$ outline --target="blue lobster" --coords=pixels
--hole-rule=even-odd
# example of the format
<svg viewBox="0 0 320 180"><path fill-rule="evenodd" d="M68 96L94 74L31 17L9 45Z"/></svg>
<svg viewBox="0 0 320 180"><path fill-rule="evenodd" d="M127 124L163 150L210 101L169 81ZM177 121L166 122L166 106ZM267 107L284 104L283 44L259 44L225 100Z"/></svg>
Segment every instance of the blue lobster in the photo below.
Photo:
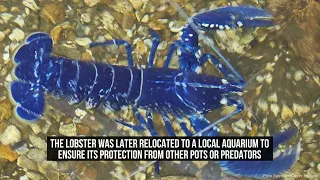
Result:
<svg viewBox="0 0 320 180"><path fill-rule="evenodd" d="M152 136L158 135L153 126L152 112L157 112L161 114L169 134L175 136L167 115L172 114L176 117L183 131L189 136L194 135L182 120L182 117L187 117L196 133L206 136L218 136L216 124L242 111L243 107L240 101L230 98L243 91L243 82L232 81L230 73L222 64L217 66L222 73L226 76L228 80L213 76L198 74L185 68L178 69L158 68L152 68L154 58L159 41L159 39L155 33L151 32L154 38L149 60L149 65L146 69L134 67L130 44L126 41L117 39L101 43L92 43L91 47L110 44L125 45L127 50L129 67L112 65L74 60L62 57L51 56L53 46L51 37L45 33L39 33L31 34L26 40L24 45L18 49L14 57L16 65L14 73L17 80L13 81L10 87L10 93L13 100L16 105L15 112L18 117L28 122L34 121L40 118L44 111L45 104L44 95L50 93L57 97L65 97L71 105L84 101L87 108L95 108L101 105L103 109L118 110L125 106L131 106L135 115L139 121L141 125L132 125L120 120L117 122L137 130L149 130ZM299 144L293 148L277 156L274 161L267 162L225 161L220 162L221 167L229 173L236 175L255 177L263 177L263 174L277 174L289 169L296 161L299 154ZM224 105L237 106L237 110L212 124L203 116L207 113ZM280 144L287 141L296 133L293 129L274 135L274 150ZM138 108L146 109L146 118L139 112ZM156 162L156 172L159 173L159 164ZM230 11L237 12L232 7ZM199 47L195 45L184 47ZM227 8L221 13L226 13Z"/></svg>

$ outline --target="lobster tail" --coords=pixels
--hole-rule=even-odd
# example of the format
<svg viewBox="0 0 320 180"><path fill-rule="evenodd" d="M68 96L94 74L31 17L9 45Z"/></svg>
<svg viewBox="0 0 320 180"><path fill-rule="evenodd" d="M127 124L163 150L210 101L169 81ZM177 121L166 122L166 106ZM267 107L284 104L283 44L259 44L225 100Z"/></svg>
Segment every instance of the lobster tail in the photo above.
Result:
<svg viewBox="0 0 320 180"><path fill-rule="evenodd" d="M222 169L227 173L236 176L243 176L255 178L265 178L271 175L280 174L288 170L295 164L299 157L300 153L300 141L299 143L289 148L284 152L279 153L274 151L273 161L223 161L219 162ZM294 135L292 129L274 135L274 140L277 140L273 144L274 146L286 141ZM278 148L276 146L274 149Z"/></svg>
<svg viewBox="0 0 320 180"><path fill-rule="evenodd" d="M15 110L18 117L26 121L33 121L39 118L42 114L44 110L44 106L45 104L43 91L41 91L41 88L36 84L25 83L17 81L14 81L11 85L10 89L13 100L17 103L16 109Z"/></svg>
<svg viewBox="0 0 320 180"><path fill-rule="evenodd" d="M14 74L18 80L13 82L10 87L11 95L13 100L16 104L16 113L18 116L20 118L27 121L32 121L38 119L42 114L44 110L45 101L44 100L44 90L41 85L41 74L44 74L46 64L47 64L50 54L52 50L52 39L47 34L43 33L36 33L29 36L26 40L24 45L18 49L14 56L14 60L17 64L15 69Z"/></svg>

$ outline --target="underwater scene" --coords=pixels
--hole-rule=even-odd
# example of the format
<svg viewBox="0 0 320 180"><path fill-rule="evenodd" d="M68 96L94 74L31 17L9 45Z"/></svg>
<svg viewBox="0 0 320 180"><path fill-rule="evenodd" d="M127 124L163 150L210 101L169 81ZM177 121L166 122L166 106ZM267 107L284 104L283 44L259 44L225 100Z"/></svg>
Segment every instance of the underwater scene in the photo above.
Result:
<svg viewBox="0 0 320 180"><path fill-rule="evenodd" d="M0 0L0 179L39 180L199 180L299 179L320 179L320 1L312 0ZM153 136L274 136L273 161L47 161L47 136L128 136L132 137Z"/></svg>

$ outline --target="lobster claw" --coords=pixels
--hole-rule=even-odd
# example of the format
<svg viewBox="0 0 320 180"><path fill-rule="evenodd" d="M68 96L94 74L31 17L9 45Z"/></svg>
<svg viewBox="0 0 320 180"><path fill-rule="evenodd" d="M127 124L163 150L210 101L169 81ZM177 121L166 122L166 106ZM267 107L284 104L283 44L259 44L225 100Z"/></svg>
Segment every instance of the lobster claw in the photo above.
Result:
<svg viewBox="0 0 320 180"><path fill-rule="evenodd" d="M300 142L292 147L286 149L286 152L279 153L279 151L274 153L273 161L223 161L219 162L222 169L227 173L236 176L243 176L255 178L266 178L271 176L269 175L275 175L280 174L290 169L295 163L298 159L300 154ZM287 130L287 131L280 133L274 135L274 139L273 146L275 150L279 144L286 141L294 135L294 131L291 129Z"/></svg>
<svg viewBox="0 0 320 180"><path fill-rule="evenodd" d="M236 7L230 6L219 8L213 10L207 11L203 13L198 14L192 17L192 22L202 29L230 29L238 27L249 27L247 28L253 27L272 26L274 25L272 21L272 15L265 10L257 8L250 6L240 6Z"/></svg>

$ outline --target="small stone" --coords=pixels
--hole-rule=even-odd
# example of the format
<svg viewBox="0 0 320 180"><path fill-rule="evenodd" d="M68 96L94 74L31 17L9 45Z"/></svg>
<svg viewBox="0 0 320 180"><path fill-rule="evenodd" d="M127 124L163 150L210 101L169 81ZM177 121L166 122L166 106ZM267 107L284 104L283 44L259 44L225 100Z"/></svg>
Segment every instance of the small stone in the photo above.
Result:
<svg viewBox="0 0 320 180"><path fill-rule="evenodd" d="M0 101L0 123L1 121L5 121L7 120L11 117L12 113L11 108L12 108L9 99L6 98L6 99Z"/></svg>
<svg viewBox="0 0 320 180"><path fill-rule="evenodd" d="M29 139L34 146L42 150L46 150L47 148L47 143L42 138L32 135L31 136L30 134Z"/></svg>
<svg viewBox="0 0 320 180"><path fill-rule="evenodd" d="M22 28L25 24L24 19L21 15L18 15L18 16L13 22L17 24Z"/></svg>
<svg viewBox="0 0 320 180"><path fill-rule="evenodd" d="M90 135L90 128L86 126L84 126L80 124L76 124L77 126L77 134L80 135Z"/></svg>
<svg viewBox="0 0 320 180"><path fill-rule="evenodd" d="M99 0L84 0L84 2L87 6L92 7L96 5L101 1Z"/></svg>
<svg viewBox="0 0 320 180"><path fill-rule="evenodd" d="M89 23L91 20L91 14L89 13L85 13L81 15L81 21L85 23Z"/></svg>
<svg viewBox="0 0 320 180"><path fill-rule="evenodd" d="M317 166L317 169L320 174L320 162Z"/></svg>
<svg viewBox="0 0 320 180"><path fill-rule="evenodd" d="M145 2L144 0L129 0L132 5L134 9L138 10L141 9L141 8Z"/></svg>
<svg viewBox="0 0 320 180"><path fill-rule="evenodd" d="M88 38L76 38L76 43L81 46L85 46L83 47L89 46L89 45L92 41Z"/></svg>
<svg viewBox="0 0 320 180"><path fill-rule="evenodd" d="M147 13L146 16L145 14L141 20L141 22L146 23L149 21L149 15Z"/></svg>
<svg viewBox="0 0 320 180"><path fill-rule="evenodd" d="M59 24L59 25L54 27L50 32L50 36L51 35L53 40L56 45L60 40L61 38L62 40L63 33L66 29L70 29L71 27L70 23L68 22L64 22L66 23Z"/></svg>
<svg viewBox="0 0 320 180"><path fill-rule="evenodd" d="M61 135L68 136L76 136L77 134L77 128L75 123L70 123L72 124L61 125L59 128L59 132Z"/></svg>
<svg viewBox="0 0 320 180"><path fill-rule="evenodd" d="M76 173L77 171L78 176L77 176L79 180L96 180L97 178L97 173L96 169L92 166L87 166L86 164L82 163L81 164L77 166Z"/></svg>
<svg viewBox="0 0 320 180"><path fill-rule="evenodd" d="M55 54L71 58L72 59L80 59L81 55L80 51L74 48L67 47L63 45L57 44L56 44L54 49L53 51Z"/></svg>
<svg viewBox="0 0 320 180"><path fill-rule="evenodd" d="M28 153L27 152L27 157L31 160L35 161L36 162L41 162L45 160L46 158L46 153L43 151L39 149L30 149Z"/></svg>
<svg viewBox="0 0 320 180"><path fill-rule="evenodd" d="M28 171L27 173L26 171L26 174L30 179L35 180L41 180L45 178L40 174L40 173Z"/></svg>
<svg viewBox="0 0 320 180"><path fill-rule="evenodd" d="M0 31L0 42L1 42L5 39L6 35L3 31Z"/></svg>
<svg viewBox="0 0 320 180"><path fill-rule="evenodd" d="M2 20L6 23L8 23L13 17L13 15L8 13L2 13L0 16Z"/></svg>
<svg viewBox="0 0 320 180"><path fill-rule="evenodd" d="M293 112L291 110L287 105L283 105L281 112L281 119L285 120L290 119L293 117Z"/></svg>
<svg viewBox="0 0 320 180"><path fill-rule="evenodd" d="M39 134L41 131L40 125L38 124L30 124L31 129L33 130L34 134Z"/></svg>
<svg viewBox="0 0 320 180"><path fill-rule="evenodd" d="M4 6L4 5L0 5L0 12L5 12L9 9Z"/></svg>
<svg viewBox="0 0 320 180"><path fill-rule="evenodd" d="M92 54L92 52L91 54L89 50L88 50L83 53L81 55L80 59L82 60L91 61L93 59ZM80 119L82 119L81 117Z"/></svg>
<svg viewBox="0 0 320 180"><path fill-rule="evenodd" d="M305 114L310 111L310 107L306 105L302 104L293 103L293 108L292 108L294 113L298 115L299 116L303 116L301 115Z"/></svg>
<svg viewBox="0 0 320 180"><path fill-rule="evenodd" d="M40 15L47 21L52 23L53 24L59 24L65 21L65 14L64 7L62 3L47 3L49 4L45 4L43 8L41 10Z"/></svg>
<svg viewBox="0 0 320 180"><path fill-rule="evenodd" d="M19 180L29 180L29 179L27 175L22 175L24 176L20 176Z"/></svg>
<svg viewBox="0 0 320 180"><path fill-rule="evenodd" d="M39 8L34 0L23 0L22 3L22 4L31 9L34 11L38 11L39 9Z"/></svg>
<svg viewBox="0 0 320 180"><path fill-rule="evenodd" d="M8 126L4 132L0 135L0 140L2 144L7 145L16 143L21 141L21 134L17 127L13 125L9 125L11 126Z"/></svg>
<svg viewBox="0 0 320 180"><path fill-rule="evenodd" d="M20 167L25 168L31 170L37 171L38 170L37 166L35 162L29 159L24 155L21 155L17 160L17 165Z"/></svg>
<svg viewBox="0 0 320 180"><path fill-rule="evenodd" d="M3 158L9 160L11 162L15 161L18 157L18 154L14 151L12 149L10 145L6 145L0 144L0 158Z"/></svg>
<svg viewBox="0 0 320 180"><path fill-rule="evenodd" d="M9 35L9 39L12 41L23 41L25 37L25 33L20 29L19 28L15 28L16 29L13 29L12 33Z"/></svg>

